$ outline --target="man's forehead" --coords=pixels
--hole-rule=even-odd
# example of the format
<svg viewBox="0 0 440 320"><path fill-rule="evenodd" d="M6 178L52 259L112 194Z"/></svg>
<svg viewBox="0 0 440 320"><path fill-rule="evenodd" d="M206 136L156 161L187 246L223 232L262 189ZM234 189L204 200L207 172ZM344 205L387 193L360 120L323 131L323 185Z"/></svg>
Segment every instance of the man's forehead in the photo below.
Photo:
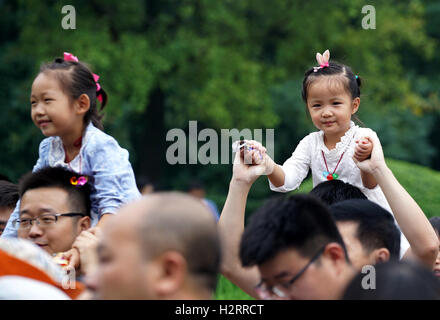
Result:
<svg viewBox="0 0 440 320"><path fill-rule="evenodd" d="M293 248L289 248L291 249L286 249L277 254L271 259L264 263L259 266L260 273L263 280L275 280L278 278L293 274L295 270L301 267L305 258L301 256L297 250Z"/></svg>
<svg viewBox="0 0 440 320"><path fill-rule="evenodd" d="M43 188L38 188L27 190L23 195L20 200L20 212L31 212L52 211L65 210L69 208L69 203L67 193L66 191L60 188L51 188L45 187Z"/></svg>

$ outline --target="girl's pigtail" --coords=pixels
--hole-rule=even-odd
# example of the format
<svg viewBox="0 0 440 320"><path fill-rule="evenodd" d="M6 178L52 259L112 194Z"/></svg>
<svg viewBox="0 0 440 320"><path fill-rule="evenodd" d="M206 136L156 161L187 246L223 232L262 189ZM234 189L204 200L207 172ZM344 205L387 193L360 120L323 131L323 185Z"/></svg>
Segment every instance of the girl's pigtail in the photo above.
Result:
<svg viewBox="0 0 440 320"><path fill-rule="evenodd" d="M106 94L105 90L101 87L99 91L97 91L97 98L100 97L101 97L100 103L101 103L100 111L102 111L105 107L107 103L108 99L107 92Z"/></svg>

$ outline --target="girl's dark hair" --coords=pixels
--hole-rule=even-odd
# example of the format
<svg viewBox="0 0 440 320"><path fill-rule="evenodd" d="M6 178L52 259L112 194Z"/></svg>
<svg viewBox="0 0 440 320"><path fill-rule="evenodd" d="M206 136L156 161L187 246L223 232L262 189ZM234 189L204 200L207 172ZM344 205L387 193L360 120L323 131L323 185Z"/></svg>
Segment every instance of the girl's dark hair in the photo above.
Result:
<svg viewBox="0 0 440 320"><path fill-rule="evenodd" d="M347 92L351 94L352 100L360 96L360 89L362 82L360 77L354 74L350 67L346 65L339 63L335 61L329 61L329 65L330 66L318 69L315 73L313 67L306 71L303 81L302 92L302 97L305 103L307 104L308 91L312 83L319 78L323 76L340 76L340 80ZM357 122L361 122L356 115L353 115L353 119L357 121Z"/></svg>
<svg viewBox="0 0 440 320"><path fill-rule="evenodd" d="M67 61L62 58L57 58L52 62L43 64L40 69L40 74L49 71L55 71L55 76L59 81L64 92L73 100L78 99L83 94L87 94L90 101L90 107L84 117L84 124L87 125L91 122L96 127L103 131L103 126L101 122L103 115L99 112L103 110L107 102L107 95L102 86L98 92L97 87L93 75L89 67L85 64L81 62ZM99 111L97 105L97 96L102 96L102 103Z"/></svg>
<svg viewBox="0 0 440 320"><path fill-rule="evenodd" d="M431 224L434 229L439 235L440 237L440 217L438 216L434 216L436 217L431 217L429 220Z"/></svg>

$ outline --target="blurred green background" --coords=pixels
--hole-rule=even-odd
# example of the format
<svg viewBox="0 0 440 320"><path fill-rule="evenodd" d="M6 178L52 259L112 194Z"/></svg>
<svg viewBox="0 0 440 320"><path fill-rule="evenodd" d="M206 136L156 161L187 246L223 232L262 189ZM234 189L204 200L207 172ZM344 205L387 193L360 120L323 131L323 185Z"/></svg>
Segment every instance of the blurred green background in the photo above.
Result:
<svg viewBox="0 0 440 320"><path fill-rule="evenodd" d="M376 131L382 142L386 157L402 160L440 170L440 104L439 100L440 68L438 52L440 45L440 3L436 1L371 1L349 0L344 1L240 0L160 0L127 1L105 0L51 1L0 0L0 105L3 111L0 120L0 172L15 181L33 166L38 156L38 144L44 137L30 119L30 87L40 65L62 55L64 51L70 52L91 65L93 71L101 76L100 83L110 96L104 119L105 131L116 138L122 147L128 149L136 176L147 176L162 190L176 189L183 190L195 178L205 183L208 197L214 200L221 209L226 196L232 165L217 164L169 165L165 157L167 148L174 142L166 142L167 131L177 127L187 131L189 120L196 120L199 132L204 128L222 129L275 128L275 160L280 164L287 159L301 138L314 129L300 97L301 83L305 70L316 64L315 53L330 48L332 58L347 64L364 80L359 115L364 124ZM248 211L253 211L270 192L266 182L260 179L250 196ZM60 23L66 15L60 12L65 4L73 5L76 12L76 30L64 30ZM361 25L363 17L362 8L367 4L375 6L376 29L364 30Z"/></svg>
<svg viewBox="0 0 440 320"><path fill-rule="evenodd" d="M38 158L38 144L44 137L30 119L30 88L41 64L62 56L64 51L70 52L91 65L93 71L101 76L100 83L110 96L104 119L105 131L116 138L122 147L128 149L136 177L149 177L160 190L184 190L191 181L198 179L205 183L208 198L214 200L221 211L226 195L232 170L230 164L169 165L165 159L166 150L173 143L165 141L169 129L180 128L187 132L189 120L197 120L198 131L204 128L222 129L275 128L275 160L280 164L288 158L301 138L314 129L300 96L302 79L305 70L316 64L315 53L330 49L332 58L349 65L363 80L359 117L365 125L376 131L382 142L388 162L398 178L429 216L439 215L440 201L437 193L440 185L440 159L440 59L440 3L434 0L416 1L391 0L387 1L343 0L339 1L243 0L153 0L132 1L98 0L58 1L0 0L0 105L2 112L0 119L0 172L16 182L23 173L30 171ZM260 178L252 189L247 208L248 213L258 207L271 193L265 180ZM374 5L376 12L376 30L364 30L361 25L364 5ZM73 5L76 11L76 30L64 30L60 23L66 15L60 12L64 5ZM299 190L308 191L312 186L309 180Z"/></svg>

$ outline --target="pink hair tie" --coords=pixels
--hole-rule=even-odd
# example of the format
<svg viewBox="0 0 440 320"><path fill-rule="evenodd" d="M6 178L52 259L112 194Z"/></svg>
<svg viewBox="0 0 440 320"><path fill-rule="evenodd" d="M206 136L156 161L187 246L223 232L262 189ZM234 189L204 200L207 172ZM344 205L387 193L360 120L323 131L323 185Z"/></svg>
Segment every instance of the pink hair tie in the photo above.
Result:
<svg viewBox="0 0 440 320"><path fill-rule="evenodd" d="M320 69L327 67L329 67L329 63L330 53L328 49L321 55L320 53L316 53L316 59L319 65L319 67L313 67L314 71L315 72L316 72Z"/></svg>
<svg viewBox="0 0 440 320"><path fill-rule="evenodd" d="M96 84L97 90L96 90L98 93L101 88L100 83L99 85L98 81L100 77L96 74L93 74L93 77ZM97 98L102 104L103 100L102 96L100 93L98 96L97 94Z"/></svg>

